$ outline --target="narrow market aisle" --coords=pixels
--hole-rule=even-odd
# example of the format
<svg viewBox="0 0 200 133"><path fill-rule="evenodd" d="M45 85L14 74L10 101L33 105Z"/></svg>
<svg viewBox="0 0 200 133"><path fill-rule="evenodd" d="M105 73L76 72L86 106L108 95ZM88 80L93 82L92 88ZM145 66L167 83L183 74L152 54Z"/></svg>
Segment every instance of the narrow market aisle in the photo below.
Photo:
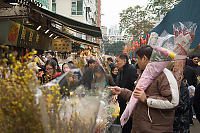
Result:
<svg viewBox="0 0 200 133"><path fill-rule="evenodd" d="M194 125L190 126L190 133L200 133L200 123L196 120L198 119L194 119Z"/></svg>

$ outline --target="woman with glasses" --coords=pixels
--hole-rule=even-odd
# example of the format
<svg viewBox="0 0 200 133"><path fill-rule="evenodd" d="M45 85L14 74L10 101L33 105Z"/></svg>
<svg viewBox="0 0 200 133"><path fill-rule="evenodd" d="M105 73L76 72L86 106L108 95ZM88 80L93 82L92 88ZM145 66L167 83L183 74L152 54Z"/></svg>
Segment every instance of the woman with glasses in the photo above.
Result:
<svg viewBox="0 0 200 133"><path fill-rule="evenodd" d="M42 84L49 82L54 79L61 75L61 71L60 73L57 68L58 68L57 62L53 59L50 59L49 61L48 59L45 65L45 72L43 76L42 77L42 82L41 80Z"/></svg>

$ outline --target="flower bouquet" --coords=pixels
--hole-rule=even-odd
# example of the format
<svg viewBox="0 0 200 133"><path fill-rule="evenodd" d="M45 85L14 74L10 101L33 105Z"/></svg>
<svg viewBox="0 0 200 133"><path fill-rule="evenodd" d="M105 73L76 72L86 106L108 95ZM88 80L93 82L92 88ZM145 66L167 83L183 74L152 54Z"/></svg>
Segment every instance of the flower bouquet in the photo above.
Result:
<svg viewBox="0 0 200 133"><path fill-rule="evenodd" d="M175 47L174 52L178 55L176 56L180 57L175 59L174 70L173 68L174 76L176 77L179 87L181 82L181 81L183 77L183 70L186 60L187 55L191 44L194 38L195 34L195 33L197 26L196 24L191 22L187 22L183 24L184 23L179 22L179 23L173 25L174 35L175 35L175 39L176 49Z"/></svg>

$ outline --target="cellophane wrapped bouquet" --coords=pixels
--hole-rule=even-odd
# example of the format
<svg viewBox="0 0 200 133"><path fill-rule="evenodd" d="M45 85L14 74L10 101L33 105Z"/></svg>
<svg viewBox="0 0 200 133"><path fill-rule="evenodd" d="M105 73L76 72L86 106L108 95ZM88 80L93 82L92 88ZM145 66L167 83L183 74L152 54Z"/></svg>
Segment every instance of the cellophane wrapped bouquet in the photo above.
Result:
<svg viewBox="0 0 200 133"><path fill-rule="evenodd" d="M53 131L61 133L92 133L99 132L97 133L105 132L118 115L119 113L119 106L113 102L113 98L112 98L110 90L105 88L104 73L100 73L103 75L95 81L97 82L92 82L92 90L86 90L83 85L75 84L71 86L75 81L69 80L73 74L69 72L62 75L56 79L44 85L40 86L36 95L37 99L39 105L43 105L41 110L43 121L43 125L51 125L43 128L48 132ZM64 97L60 96L60 90L65 93ZM44 108L45 102L43 101L47 101L47 105L46 109Z"/></svg>
<svg viewBox="0 0 200 133"><path fill-rule="evenodd" d="M175 47L174 51L177 55L177 59L176 57L173 71L176 78L179 86L180 86L181 81L183 77L183 69L185 65L187 55L191 44L195 36L195 32L197 27L196 23L188 22L183 23L179 22L179 23L173 25L173 28L175 37L175 41L176 49Z"/></svg>

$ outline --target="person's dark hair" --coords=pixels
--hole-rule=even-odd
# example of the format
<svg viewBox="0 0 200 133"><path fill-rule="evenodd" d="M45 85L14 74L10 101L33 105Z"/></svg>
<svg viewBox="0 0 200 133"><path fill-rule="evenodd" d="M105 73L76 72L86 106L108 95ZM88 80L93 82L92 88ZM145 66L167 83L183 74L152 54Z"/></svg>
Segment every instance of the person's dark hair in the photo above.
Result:
<svg viewBox="0 0 200 133"><path fill-rule="evenodd" d="M59 66L57 58L53 57L54 58L50 58L56 61L57 65L57 71L60 72L61 72L60 66Z"/></svg>
<svg viewBox="0 0 200 133"><path fill-rule="evenodd" d="M187 82L189 85L190 87L191 85L196 86L197 84L197 79L196 75L195 70L193 67L186 65L184 68L183 72L184 78L185 80L186 78Z"/></svg>
<svg viewBox="0 0 200 133"><path fill-rule="evenodd" d="M126 59L126 64L128 64L128 59L129 59L127 54L122 53L117 56L118 57L121 59Z"/></svg>
<svg viewBox="0 0 200 133"><path fill-rule="evenodd" d="M57 71L56 66L57 66L57 62L53 59L50 59L49 61L48 59L45 65L45 70L47 65L53 66L52 67L54 71L54 73Z"/></svg>
<svg viewBox="0 0 200 133"><path fill-rule="evenodd" d="M93 70L94 74L97 73L101 74L101 76L99 77L94 76L94 82L97 82L97 79L103 79L105 76L105 72L103 68L99 65L96 65Z"/></svg>
<svg viewBox="0 0 200 133"><path fill-rule="evenodd" d="M93 70L94 73L99 73L103 74L104 73L104 69L99 65L96 65Z"/></svg>
<svg viewBox="0 0 200 133"><path fill-rule="evenodd" d="M68 64L74 64L74 62L73 61L69 61Z"/></svg>
<svg viewBox="0 0 200 133"><path fill-rule="evenodd" d="M144 46L143 46L136 51L136 55L140 57L141 58L143 58L145 55L150 61L150 59L153 49L151 46L147 45L146 45Z"/></svg>
<svg viewBox="0 0 200 133"><path fill-rule="evenodd" d="M191 56L190 55L190 59L192 59L196 57L197 57L199 58L200 57L194 54Z"/></svg>
<svg viewBox="0 0 200 133"><path fill-rule="evenodd" d="M63 70L64 65L66 65L67 64L68 66L68 63L64 63L62 66L62 73L64 73L64 68Z"/></svg>
<svg viewBox="0 0 200 133"><path fill-rule="evenodd" d="M96 62L94 59L90 59L88 62L88 68L89 66L89 65Z"/></svg>
<svg viewBox="0 0 200 133"><path fill-rule="evenodd" d="M113 60L110 56L109 58L108 56L107 61L109 61L113 62Z"/></svg>

